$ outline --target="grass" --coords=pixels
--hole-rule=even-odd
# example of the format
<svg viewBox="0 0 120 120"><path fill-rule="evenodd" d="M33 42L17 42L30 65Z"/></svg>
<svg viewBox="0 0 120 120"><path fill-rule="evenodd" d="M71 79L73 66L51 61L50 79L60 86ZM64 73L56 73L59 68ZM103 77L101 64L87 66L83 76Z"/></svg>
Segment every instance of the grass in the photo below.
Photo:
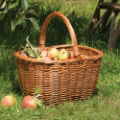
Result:
<svg viewBox="0 0 120 120"><path fill-rule="evenodd" d="M10 108L3 108L0 102L0 120L17 120L15 119L22 120L120 120L120 63L120 49L116 47L116 49L107 52L106 45L106 39L109 37L106 35L100 35L94 32L93 36L86 36L85 31L87 28L90 19L96 6L97 2L92 1L88 2L85 0L86 2L75 5L68 13L68 9L64 10L65 6L71 9L71 4L66 2L61 7L57 6L57 7L53 5L50 7L45 11L46 13L41 13L44 17L50 12L56 11L57 8L64 13L70 20L73 26L78 37L79 44L87 45L95 48L100 49L104 52L104 56L102 61L100 77L97 86L97 90L95 94L90 98L86 100L70 103L65 103L60 105L56 107L41 107L33 111L28 110L24 110L21 106L21 102L23 95L20 89L16 68L15 61L14 57L12 56L13 52L20 48L21 45L24 44L24 40L26 36L29 32L26 31L23 33L18 30L13 34L9 36L1 35L0 33L0 40L2 41L0 45L0 99L5 95L9 94L13 94L17 100L17 104ZM53 21L48 30L48 34L47 43L49 45L54 44L70 43L69 36L66 29L61 21ZM30 32L32 38L34 41L38 37L38 33L34 34ZM47 12L48 9L51 10ZM53 41L56 40L56 43ZM66 40L67 42L63 41ZM62 24L60 25L57 24Z"/></svg>
<svg viewBox="0 0 120 120"><path fill-rule="evenodd" d="M19 85L17 80L16 74L14 69L10 71L11 68L13 68L12 62L13 61L9 61L11 55L12 50L6 50L6 52L9 51L8 54L5 54L4 58L8 60L9 62L10 63L5 62L7 63L1 64L5 67L4 72L1 73L0 80L0 97L1 99L4 95L12 93L17 99L18 102L17 105L7 109L3 108L0 103L0 119L3 120L17 120L15 119L24 120L40 120L38 119L45 120L95 120L119 120L120 116L120 66L120 58L118 52L114 52L112 51L110 52L104 51L104 55L101 70L101 72L97 88L97 93L89 99L81 102L82 101L71 103L65 103L61 105L60 104L57 108L45 107L38 108L37 110L31 111L22 109L21 105L21 101L23 96L19 89ZM1 49L4 50L4 48Z"/></svg>

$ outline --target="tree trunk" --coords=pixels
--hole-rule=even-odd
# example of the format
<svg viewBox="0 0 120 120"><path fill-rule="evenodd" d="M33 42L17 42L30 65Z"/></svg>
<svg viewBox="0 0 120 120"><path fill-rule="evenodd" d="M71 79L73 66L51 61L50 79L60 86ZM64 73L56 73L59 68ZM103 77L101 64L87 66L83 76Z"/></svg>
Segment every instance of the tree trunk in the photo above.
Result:
<svg viewBox="0 0 120 120"><path fill-rule="evenodd" d="M108 43L108 49L111 49L115 47L117 40L120 34L120 19L117 25L115 23L116 17L117 15L114 11L112 15L112 20L110 28L110 33Z"/></svg>

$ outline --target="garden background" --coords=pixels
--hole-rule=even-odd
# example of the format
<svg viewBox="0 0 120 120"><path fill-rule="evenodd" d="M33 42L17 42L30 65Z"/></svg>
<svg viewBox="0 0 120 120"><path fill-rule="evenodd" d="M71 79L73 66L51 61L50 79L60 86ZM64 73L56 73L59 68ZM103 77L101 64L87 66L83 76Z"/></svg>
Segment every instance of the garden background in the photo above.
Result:
<svg viewBox="0 0 120 120"><path fill-rule="evenodd" d="M9 94L13 94L17 99L18 103L14 106L5 110L0 103L0 120L17 120L15 119L22 120L120 120L120 56L119 39L116 46L113 50L107 50L107 44L109 32L101 33L97 31L89 35L87 29L98 2L98 0L53 0L28 0L28 4L25 0L10 0L6 0L6 3L1 1L0 12L0 99L5 95ZM28 110L24 110L21 106L21 102L23 95L20 89L16 67L15 60L13 53L17 50L21 49L25 44L25 38L29 35L31 41L34 45L38 45L39 37L41 28L44 21L47 16L54 11L58 11L62 12L66 16L67 16L71 23L75 31L80 45L84 45L92 47L99 49L103 51L104 55L102 62L100 75L96 90L93 96L87 100L70 103L65 103L53 108L49 107L40 107L33 111ZM56 45L61 44L70 44L71 42L69 34L63 22L56 18L51 22L47 31L47 37L46 46Z"/></svg>

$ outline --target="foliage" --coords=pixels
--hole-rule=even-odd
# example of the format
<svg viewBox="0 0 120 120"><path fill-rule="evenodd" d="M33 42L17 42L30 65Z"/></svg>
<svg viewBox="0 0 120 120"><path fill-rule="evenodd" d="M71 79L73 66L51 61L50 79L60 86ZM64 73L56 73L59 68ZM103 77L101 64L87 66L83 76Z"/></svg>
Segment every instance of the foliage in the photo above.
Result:
<svg viewBox="0 0 120 120"><path fill-rule="evenodd" d="M0 99L5 95L11 93L15 95L17 99L18 103L14 107L6 109L0 105L0 120L17 120L15 119L22 120L119 120L120 118L120 60L120 48L118 43L115 50L107 51L106 48L106 44L108 37L104 34L95 33L91 36L86 36L86 30L96 5L98 1L94 0L85 0L86 2L81 4L78 3L72 4L66 0L59 0L63 2L58 2L58 0L39 0L39 7L33 7L36 12L37 12L38 16L30 16L37 19L37 21L39 17L39 24L41 28L44 20L49 13L56 11L60 11L66 15L69 19L75 30L78 40L81 45L85 45L93 47L100 49L104 52L104 56L102 62L100 75L96 90L93 96L87 100L83 101L71 102L65 103L56 107L42 107L34 111L24 110L21 106L21 101L23 97L23 93L21 93L17 71L13 54L21 45L20 41L25 41L26 37L28 33L32 36L37 36L37 37L33 37L33 41L38 41L38 33L39 32L35 32L35 34L27 20L25 20L27 24L23 32L19 30L21 29L16 29L20 26L23 26L23 24L17 25L15 31L10 33L12 37L6 35L6 36L2 37L2 34L0 30L0 90ZM57 19L58 20L53 20L49 26L47 33L47 39L46 43L49 45L54 44L65 43L70 44L70 39L68 33L61 21ZM11 14L6 14L0 21L0 25L4 20L4 23L7 22L7 16ZM38 5L38 0L33 0L35 6ZM26 13L25 11L25 17L30 17ZM1 41L6 41L6 44L1 43ZM30 1L27 2L32 6ZM29 7L28 11L32 7ZM21 6L17 8L22 8ZM16 18L10 18L15 19ZM13 11L15 10L10 10Z"/></svg>
<svg viewBox="0 0 120 120"><path fill-rule="evenodd" d="M10 24L10 30L13 31L14 31L17 26L22 25L22 27L26 27L27 26L27 22L30 21L34 27L35 29L39 31L39 27L38 20L37 21L38 14L35 9L35 7L39 5L40 4L36 1L32 0L27 1L29 0L2 0L0 3L0 21L4 22L6 29L8 29L7 25L8 27Z"/></svg>
<svg viewBox="0 0 120 120"><path fill-rule="evenodd" d="M41 54L38 52L38 48L31 44L29 40L29 35L26 39L26 43L25 47L23 47L24 54L30 57L32 57L36 58Z"/></svg>

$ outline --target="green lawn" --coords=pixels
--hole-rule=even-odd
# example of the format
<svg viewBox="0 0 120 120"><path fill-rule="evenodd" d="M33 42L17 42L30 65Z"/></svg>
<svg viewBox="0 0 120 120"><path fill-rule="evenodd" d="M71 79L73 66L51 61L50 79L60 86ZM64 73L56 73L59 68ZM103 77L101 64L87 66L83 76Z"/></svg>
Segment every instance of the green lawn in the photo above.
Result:
<svg viewBox="0 0 120 120"><path fill-rule="evenodd" d="M85 30L86 30L94 10L97 3L97 2L98 1L94 0L90 2L87 2L91 0L85 0L85 2L73 6L72 10L68 9L73 5L67 3L67 2L63 4L62 5L59 10L60 11L64 13L70 20L73 26L78 37L79 44L83 44L89 46L94 47L103 51L104 55L102 62L101 69L101 71L97 87L96 93L90 98L88 100L80 101L72 103L65 103L60 105L56 107L39 107L38 109L34 110L26 110L21 107L21 101L23 96L21 91L19 85L16 67L15 62L15 60L12 54L17 49L21 46L20 43L23 44L22 40L24 40L26 32L18 34L18 31L9 37L8 36L4 36L0 34L0 40L4 42L0 45L0 100L4 95L8 94L12 94L11 93L17 98L17 103L16 105L12 107L7 109L2 107L1 102L0 105L0 120L56 120L120 120L120 49L110 50L112 51L107 51L106 46L107 41L108 37L107 35L100 35L96 33L93 34L93 36L86 37ZM56 33L56 36L62 34L62 30L59 25L54 26L52 25L49 27L53 29L49 30L48 29L49 36L48 34L48 44L54 44L54 40L59 39L56 37L54 37ZM60 40L64 39L68 42L65 43L70 43L69 36L65 34L66 36L59 37ZM51 12L56 11L57 6L51 5ZM73 11L75 12L75 16L70 16ZM58 28L59 29L55 31L52 27ZM63 43L58 41L59 42L55 42L56 44ZM21 37L21 41L17 41L20 39ZM52 43L49 43L50 39ZM53 31L54 36L52 34ZM36 35L37 39L38 35Z"/></svg>
<svg viewBox="0 0 120 120"><path fill-rule="evenodd" d="M60 104L57 108L45 107L38 108L37 110L31 111L22 109L21 104L22 95L19 89L19 86L14 69L12 69L13 67L13 63L11 59L11 52L13 52L7 49L6 48L6 53L3 57L8 60L8 63L4 61L5 62L1 65L4 66L4 73L1 73L0 80L0 98L5 95L9 93L11 93L15 95L18 101L17 105L7 109L3 108L0 104L0 119L3 120L17 120L15 119L24 120L37 120L41 119L46 120L114 120L119 120L120 118L120 66L120 56L119 58L118 52L110 52L104 51L104 55L102 65L101 72L97 88L97 93L92 97L89 99L81 102L81 101L73 103L65 103L61 105ZM4 48L1 49L4 50Z"/></svg>

